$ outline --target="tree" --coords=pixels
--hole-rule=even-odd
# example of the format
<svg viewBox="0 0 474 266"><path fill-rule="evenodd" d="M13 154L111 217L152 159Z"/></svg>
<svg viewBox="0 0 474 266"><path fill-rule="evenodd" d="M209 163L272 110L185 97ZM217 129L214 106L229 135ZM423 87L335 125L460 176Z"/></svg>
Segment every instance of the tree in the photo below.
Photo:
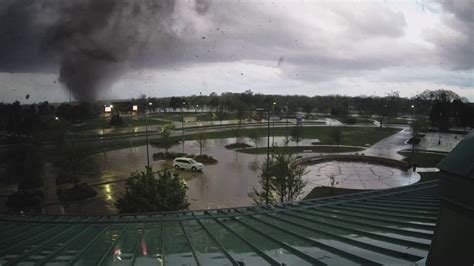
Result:
<svg viewBox="0 0 474 266"><path fill-rule="evenodd" d="M211 110L212 111L216 109L219 105L219 98L215 92L214 92L209 95L209 99L207 103Z"/></svg>
<svg viewBox="0 0 474 266"><path fill-rule="evenodd" d="M97 175L99 172L99 166L97 162L88 153L86 149L74 147L74 144L69 143L64 145L63 146L62 156L65 158L55 163L59 170L58 175L59 179L59 183L68 182L72 182L76 188L79 183L80 179L83 177L88 177Z"/></svg>
<svg viewBox="0 0 474 266"><path fill-rule="evenodd" d="M432 126L437 126L440 132L447 132L449 129L449 121L450 107L450 103L447 102L442 100L436 100L432 106L429 115L430 121L431 119Z"/></svg>
<svg viewBox="0 0 474 266"><path fill-rule="evenodd" d="M58 170L58 174L57 183L66 183L73 182L76 188L81 178L95 176L99 174L99 166L96 160L90 156L90 148L80 146L75 144L75 142L69 134L68 136L68 128L62 128L57 143L56 141L56 146L59 151L60 159L54 163Z"/></svg>
<svg viewBox="0 0 474 266"><path fill-rule="evenodd" d="M253 201L257 205L271 204L276 203L276 200L273 193L272 194L273 188L272 184L270 181L271 178L270 171L266 171L267 168L266 165L268 163L270 168L271 164L272 166L272 161L262 163L261 169L261 173L258 177L258 182L260 186L260 189L253 187L252 191L249 192L248 195ZM268 178L268 183L267 181Z"/></svg>
<svg viewBox="0 0 474 266"><path fill-rule="evenodd" d="M377 102L374 104L375 109L375 113L377 114L379 122L380 122L380 128L384 127L383 126L384 120L388 115L388 105L387 105L385 100L381 98L379 98L375 101Z"/></svg>
<svg viewBox="0 0 474 266"><path fill-rule="evenodd" d="M161 138L160 141L160 146L165 149L165 152L168 152L168 150L172 145L170 138L171 133L174 128L174 125L170 123L168 124L167 124L161 128L160 133Z"/></svg>
<svg viewBox="0 0 474 266"><path fill-rule="evenodd" d="M330 188L332 196L335 196L335 186L339 184L339 181L336 181L336 178L334 173L331 173L329 176L329 180Z"/></svg>
<svg viewBox="0 0 474 266"><path fill-rule="evenodd" d="M239 143L241 136L241 131L242 121L240 118L238 121L235 129L234 132L236 139L236 143Z"/></svg>
<svg viewBox="0 0 474 266"><path fill-rule="evenodd" d="M109 122L109 126L114 127L124 126L123 125L124 123L122 117L121 118L120 114L117 114L112 116Z"/></svg>
<svg viewBox="0 0 474 266"><path fill-rule="evenodd" d="M225 111L223 106L219 106L216 113L215 113L217 118L220 122L221 126L222 124L222 122L225 118Z"/></svg>
<svg viewBox="0 0 474 266"><path fill-rule="evenodd" d="M411 141L412 147L412 162L414 159L414 153L415 147L419 142L420 141L418 137L419 136L421 131L426 127L427 123L427 122L424 116L417 116L416 118L410 125L412 133L412 137L409 142L410 143Z"/></svg>
<svg viewBox="0 0 474 266"><path fill-rule="evenodd" d="M310 119L310 116L314 106L311 98L307 97L305 97L303 101L302 106L301 105L303 112L307 113L306 114L306 119Z"/></svg>
<svg viewBox="0 0 474 266"><path fill-rule="evenodd" d="M172 174L168 171L160 172L153 172L152 168L147 168L146 171L137 172L133 172L126 182L126 190L124 195L116 201L115 205L120 213L162 212L163 211L176 211L188 208L189 204L186 196L186 192L188 188L182 179L176 174Z"/></svg>
<svg viewBox="0 0 474 266"><path fill-rule="evenodd" d="M203 126L201 126L199 133L197 137L198 137L197 141L199 145L200 151L199 155L202 155L202 151L204 146L206 145L207 135L205 131L204 130Z"/></svg>
<svg viewBox="0 0 474 266"><path fill-rule="evenodd" d="M171 97L169 103L169 105L173 110L175 113L176 109L181 108L183 105L184 100L182 98L178 97Z"/></svg>
<svg viewBox="0 0 474 266"><path fill-rule="evenodd" d="M60 119L64 119L69 121L72 122L72 107L70 104L66 103L63 103L59 105L56 110L56 116L60 118Z"/></svg>
<svg viewBox="0 0 474 266"><path fill-rule="evenodd" d="M97 108L98 107L93 104L84 102L82 103L77 104L79 105L75 105L71 108L71 112L72 122L78 123L76 122L84 122L91 119L97 118L99 113Z"/></svg>
<svg viewBox="0 0 474 266"><path fill-rule="evenodd" d="M399 112L400 101L399 92L395 91L391 91L393 92L387 93L387 97L386 95L385 100L387 107L386 114L389 122L390 124L390 119L395 118L396 118Z"/></svg>
<svg viewBox="0 0 474 266"><path fill-rule="evenodd" d="M258 142L260 141L261 137L259 132L258 129L256 129L249 131L249 132L247 136L251 141L252 142L254 143L256 148L258 148Z"/></svg>
<svg viewBox="0 0 474 266"><path fill-rule="evenodd" d="M302 136L302 126L297 126L293 127L290 133L291 135L291 140L295 142L296 142L297 145L296 146L298 147L300 140L301 142Z"/></svg>
<svg viewBox="0 0 474 266"><path fill-rule="evenodd" d="M262 186L263 189L259 191L254 187L252 192L248 195L253 199L254 203L259 204L265 202L265 198L268 192L269 198L269 203L275 203L277 202L282 203L296 200L299 195L301 195L303 189L306 184L302 178L306 171L306 167L298 163L296 159L293 155L277 154L274 159L269 162L268 173L266 169L262 169L262 173L259 178L259 182ZM268 187L265 185L267 176L269 178Z"/></svg>

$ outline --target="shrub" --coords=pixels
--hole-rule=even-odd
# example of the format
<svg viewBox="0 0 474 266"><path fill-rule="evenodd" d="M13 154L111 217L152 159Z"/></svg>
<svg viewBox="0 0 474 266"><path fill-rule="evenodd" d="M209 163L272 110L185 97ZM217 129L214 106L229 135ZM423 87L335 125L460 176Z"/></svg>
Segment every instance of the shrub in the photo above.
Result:
<svg viewBox="0 0 474 266"><path fill-rule="evenodd" d="M245 143L233 143L231 144L225 145L225 148L228 149L232 149L245 148L252 147L252 146Z"/></svg>
<svg viewBox="0 0 474 266"><path fill-rule="evenodd" d="M158 152L153 154L153 159L157 160L162 159L174 159L178 157L182 157L187 155L186 153L172 152Z"/></svg>
<svg viewBox="0 0 474 266"><path fill-rule="evenodd" d="M171 174L168 170L161 173L152 171L152 168L147 168L145 172L133 172L127 180L127 186L125 194L116 201L115 205L120 213L133 213L148 212L171 211L175 211L185 209L189 206L186 195L187 187L183 180L179 178L177 174Z"/></svg>
<svg viewBox="0 0 474 266"><path fill-rule="evenodd" d="M353 117L349 117L345 119L345 123L348 124L356 124L357 120L357 119Z"/></svg>
<svg viewBox="0 0 474 266"><path fill-rule="evenodd" d="M124 123L122 117L118 114L114 115L113 115L110 120L109 125L110 126L115 126L113 127L122 126Z"/></svg>
<svg viewBox="0 0 474 266"><path fill-rule="evenodd" d="M6 202L6 206L13 209L22 209L36 207L40 207L43 201L44 197L42 191L27 192L23 191L18 191L9 196Z"/></svg>
<svg viewBox="0 0 474 266"><path fill-rule="evenodd" d="M412 144L416 145L420 143L421 139L420 141L420 138L416 137L411 137L407 142L408 144Z"/></svg>
<svg viewBox="0 0 474 266"><path fill-rule="evenodd" d="M18 187L19 190L32 189L38 188L43 186L43 179L40 177L34 177L30 178L27 178L21 181Z"/></svg>
<svg viewBox="0 0 474 266"><path fill-rule="evenodd" d="M206 154L201 154L203 155L196 155L186 156L192 158L197 161L204 164L214 164L218 162L216 159L211 156Z"/></svg>
<svg viewBox="0 0 474 266"><path fill-rule="evenodd" d="M58 195L60 200L64 202L82 200L93 197L97 196L97 192L90 186L86 183L81 183L69 189L58 189Z"/></svg>

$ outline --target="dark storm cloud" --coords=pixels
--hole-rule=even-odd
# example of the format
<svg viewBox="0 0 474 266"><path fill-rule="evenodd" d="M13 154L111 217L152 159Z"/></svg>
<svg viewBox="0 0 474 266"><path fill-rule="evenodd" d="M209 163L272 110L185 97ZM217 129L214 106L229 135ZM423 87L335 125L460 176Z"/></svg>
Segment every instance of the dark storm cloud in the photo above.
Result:
<svg viewBox="0 0 474 266"><path fill-rule="evenodd" d="M430 35L430 40L437 49L432 49L418 36L411 35L407 22L413 23L406 14L381 2L349 1L285 1L193 0L189 1L155 0L0 0L0 72L46 72L59 73L58 79L80 99L93 99L102 90L108 88L126 73L133 73L137 70L153 69L158 77L162 72L173 71L186 73L190 69L204 69L210 65L255 65L271 67L280 76L290 80L301 80L314 83L352 76L357 77L368 71L374 73L389 68L421 68L434 65L441 68L468 68L472 66L472 25L471 6L459 7L455 1L443 3L444 12L455 14L451 19L441 12L443 26L452 29L446 32L441 28ZM236 74L241 80L251 75L240 75L248 69L236 69ZM126 77L122 90L136 90L141 88L131 88ZM456 32L460 38L453 38L448 32ZM216 76L212 78L225 80L227 76ZM249 79L247 85L251 87L253 81Z"/></svg>
<svg viewBox="0 0 474 266"><path fill-rule="evenodd" d="M433 30L428 33L428 40L432 42L436 47L436 50L440 58L440 64L445 64L454 69L465 70L474 68L474 2L471 0L441 0L440 2L442 6L450 15L444 15L443 20L444 26L448 29L440 30Z"/></svg>
<svg viewBox="0 0 474 266"><path fill-rule="evenodd" d="M0 6L0 71L9 72L26 72L38 69L42 71L53 70L52 66L59 65L59 79L73 94L78 100L93 100L101 89L109 87L114 80L126 70L127 64L140 54L151 43L155 49L164 49L176 40L174 32L169 23L174 13L175 5L175 0L75 0L65 1L43 0L8 0ZM200 14L204 14L209 7L208 1L196 1L195 11Z"/></svg>
<svg viewBox="0 0 474 266"><path fill-rule="evenodd" d="M33 1L11 0L5 0L0 5L0 71L17 72L39 71L44 70L46 65L50 65L51 63L44 52L40 50L41 42L45 35L45 21L37 23L31 19L31 14L37 13L42 7Z"/></svg>

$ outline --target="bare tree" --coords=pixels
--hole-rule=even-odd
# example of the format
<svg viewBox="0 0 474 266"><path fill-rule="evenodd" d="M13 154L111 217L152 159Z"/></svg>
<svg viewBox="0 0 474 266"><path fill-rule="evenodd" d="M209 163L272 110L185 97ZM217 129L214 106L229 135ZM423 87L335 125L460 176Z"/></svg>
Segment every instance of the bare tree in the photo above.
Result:
<svg viewBox="0 0 474 266"><path fill-rule="evenodd" d="M254 203L259 204L265 202L265 198L268 194L269 203L274 203L278 202L280 203L294 201L301 193L306 184L302 178L306 171L306 167L298 163L293 155L278 154L269 163L268 172L266 171L266 167L262 167L262 173L259 178L259 182L262 186L262 190L257 190L255 187L248 195L253 199ZM266 178L270 178L267 186Z"/></svg>
<svg viewBox="0 0 474 266"><path fill-rule="evenodd" d="M172 144L170 140L170 136L173 129L174 129L174 125L170 123L171 124L167 124L161 128L160 133L161 138L160 141L160 146L165 149L165 152L168 152L168 150L171 146Z"/></svg>
<svg viewBox="0 0 474 266"><path fill-rule="evenodd" d="M247 136L250 140L250 141L254 143L256 148L258 148L258 142L259 142L261 138L260 133L258 130L259 129L254 129L249 132Z"/></svg>
<svg viewBox="0 0 474 266"><path fill-rule="evenodd" d="M204 129L205 128L201 126L199 133L197 137L198 137L197 141L199 145L200 149L200 153L198 154L202 155L203 148L206 144L207 140L207 135Z"/></svg>
<svg viewBox="0 0 474 266"><path fill-rule="evenodd" d="M296 142L297 145L296 146L298 147L300 141L301 141L303 133L302 126L296 126L292 128L291 133L291 140L295 142Z"/></svg>

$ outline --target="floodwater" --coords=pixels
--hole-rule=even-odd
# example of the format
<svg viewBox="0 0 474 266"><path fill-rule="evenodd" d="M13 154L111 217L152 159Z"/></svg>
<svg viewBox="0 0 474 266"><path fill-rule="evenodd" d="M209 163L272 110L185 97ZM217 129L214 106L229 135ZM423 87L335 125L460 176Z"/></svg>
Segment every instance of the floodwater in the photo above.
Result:
<svg viewBox="0 0 474 266"><path fill-rule="evenodd" d="M207 140L203 148L203 153L210 155L218 160L217 164L207 165L202 172L178 171L180 177L184 178L189 188L187 194L191 209L200 209L234 207L249 205L253 202L247 196L254 186L259 187L258 182L259 168L265 159L265 155L246 154L223 148L228 144L235 143L235 138ZM105 153L94 154L103 172L99 178L83 179L83 181L92 185L98 192L98 196L89 200L68 204L65 208L65 213L95 214L112 213L117 212L113 204L125 189L125 180L131 172L137 170L144 171L146 163L146 146L140 146L116 150ZM195 141L185 141L184 152L190 154L199 154L199 144ZM150 163L154 169L159 169L162 162L152 160L152 154L164 150L149 145ZM279 145L284 145L285 137L271 137L269 141ZM317 139L303 139L298 145L311 145L311 142L317 142ZM171 148L170 151L183 152L183 146L179 144ZM258 142L258 147L266 146L267 138L261 138ZM256 146L246 138L242 138L238 141L243 142ZM296 145L291 140L288 145Z"/></svg>
<svg viewBox="0 0 474 266"><path fill-rule="evenodd" d="M180 177L184 178L189 188L187 195L191 210L201 209L235 207L248 205L252 203L248 196L248 192L254 187L259 187L258 182L259 168L266 158L264 154L258 155L241 153L223 148L228 144L235 143L235 137L226 139L213 139L207 140L203 148L203 153L210 155L218 160L217 164L207 165L202 172L178 171ZM92 185L98 192L97 197L84 201L72 203L64 207L65 213L78 214L111 214L117 212L114 203L125 190L125 180L131 172L137 170L144 171L146 163L146 146L127 148L94 155L102 170L102 175L98 178L82 180ZM316 186L328 186L328 175L335 172L337 187L361 189L375 189L399 186L417 182L420 176L415 173L409 175L398 169L376 165L372 165L361 163L331 162L307 167L308 172L303 178L308 182L302 194L302 198ZM199 144L195 141L186 141L184 145L184 152L190 154L199 154ZM164 150L149 145L150 162L155 169L159 169L162 162L152 160L152 154ZM285 137L276 137L269 140L279 145L284 145ZM299 145L311 145L311 142L318 142L318 139L303 139ZM171 148L170 151L183 152L183 146L179 144ZM258 147L266 146L267 138L261 138L258 143ZM240 142L252 143L246 138L242 138ZM316 154L307 153L303 156L311 156ZM288 145L296 145L291 140Z"/></svg>

